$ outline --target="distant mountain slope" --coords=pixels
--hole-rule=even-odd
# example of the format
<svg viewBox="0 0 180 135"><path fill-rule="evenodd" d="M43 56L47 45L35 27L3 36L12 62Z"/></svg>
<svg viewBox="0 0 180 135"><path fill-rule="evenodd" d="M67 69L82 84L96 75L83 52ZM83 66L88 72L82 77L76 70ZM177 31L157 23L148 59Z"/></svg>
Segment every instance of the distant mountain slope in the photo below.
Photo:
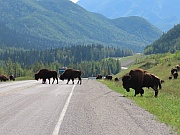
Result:
<svg viewBox="0 0 180 135"><path fill-rule="evenodd" d="M159 33L161 33L159 29L159 32L157 32L157 28L156 27L151 25L148 21L143 18L135 16L130 16L132 17L123 17L115 19L112 20L112 21L115 25L116 26L124 31L125 31L133 35L135 35L141 38L144 42L146 41L150 42L154 40L155 38L159 36Z"/></svg>
<svg viewBox="0 0 180 135"><path fill-rule="evenodd" d="M166 33L162 35L163 36L152 44L146 47L144 51L145 54L150 54L165 53L170 51L171 52L175 52L176 50L180 50L180 24L177 25L173 27L175 28L173 28Z"/></svg>
<svg viewBox="0 0 180 135"><path fill-rule="evenodd" d="M151 22L154 25L159 28L163 31L167 32L169 29L173 28L174 25L179 23L180 21L180 14L179 9L180 1L178 0L104 0L80 0L76 3L89 11L99 13L109 18L115 18L133 16L139 16L144 18Z"/></svg>
<svg viewBox="0 0 180 135"><path fill-rule="evenodd" d="M52 48L69 45L76 44L80 44L99 43L107 45L117 46L125 48L131 49L136 52L142 52L145 46L151 43L160 37L161 31L156 28L151 24L143 19L137 18L135 19L140 21L134 21L135 17L133 18L127 18L127 22L132 22L133 26L138 26L138 28L134 27L133 29L125 24L123 24L123 27L120 27L121 21L117 20L112 20L105 17L99 14L89 12L76 4L73 3L68 0L5 0L0 0L0 13L0 21L2 25L0 33L0 44L4 44L7 46L12 46L37 49L41 49ZM131 31L139 31L141 34L141 36L135 32L134 33ZM16 43L16 38L20 42ZM124 26L127 29L123 29ZM9 34L7 33L9 30ZM148 35L146 34L148 31Z"/></svg>

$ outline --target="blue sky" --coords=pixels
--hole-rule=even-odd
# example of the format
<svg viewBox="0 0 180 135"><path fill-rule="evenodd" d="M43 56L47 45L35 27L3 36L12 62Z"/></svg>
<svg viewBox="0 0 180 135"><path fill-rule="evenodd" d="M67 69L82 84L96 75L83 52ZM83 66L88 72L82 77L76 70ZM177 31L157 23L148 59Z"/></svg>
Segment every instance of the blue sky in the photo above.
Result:
<svg viewBox="0 0 180 135"><path fill-rule="evenodd" d="M80 0L69 0L75 3L76 3Z"/></svg>

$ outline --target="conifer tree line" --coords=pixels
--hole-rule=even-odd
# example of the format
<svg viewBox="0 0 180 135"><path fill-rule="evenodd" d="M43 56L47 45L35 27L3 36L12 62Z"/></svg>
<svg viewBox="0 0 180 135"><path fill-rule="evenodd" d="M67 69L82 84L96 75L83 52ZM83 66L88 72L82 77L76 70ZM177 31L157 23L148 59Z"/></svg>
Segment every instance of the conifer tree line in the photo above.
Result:
<svg viewBox="0 0 180 135"><path fill-rule="evenodd" d="M131 50L119 49L121 48L105 46L98 44L92 44L90 45L80 45L58 48L54 48L43 50L26 50L18 48L1 47L0 52L0 62L2 66L0 68L0 74L13 74L17 77L24 76L31 76L33 77L36 72L41 68L45 68L58 71L60 67L66 67L71 68L78 69L83 71L83 77L94 76L98 74L100 74L104 75L108 72L110 74L115 74L119 72L121 68L121 64L119 60L114 58L118 57L122 57L129 56L133 54Z"/></svg>

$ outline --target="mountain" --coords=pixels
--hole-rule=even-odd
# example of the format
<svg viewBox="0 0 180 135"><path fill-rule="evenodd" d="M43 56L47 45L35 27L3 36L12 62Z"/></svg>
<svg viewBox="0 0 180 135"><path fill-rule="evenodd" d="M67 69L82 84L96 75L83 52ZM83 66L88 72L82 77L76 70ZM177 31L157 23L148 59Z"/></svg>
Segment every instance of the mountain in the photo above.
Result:
<svg viewBox="0 0 180 135"><path fill-rule="evenodd" d="M83 44L94 44L94 43L107 45L112 46L118 46L122 48L126 48L131 49L136 52L142 52L145 46L146 46L154 41L159 38L162 33L161 31L146 20L140 17L133 17L113 19L109 19L101 15L96 13L92 13L88 11L76 4L68 0L5 0L0 0L0 13L0 45L18 47L30 49L40 49L53 48L72 45ZM123 22L128 22L127 24Z"/></svg>
<svg viewBox="0 0 180 135"><path fill-rule="evenodd" d="M176 25L175 24L174 28L173 28L166 33L165 33L157 40L152 44L148 46L147 45L144 51L144 54L151 54L164 53L169 52L169 51L173 53L177 50L180 50L180 24Z"/></svg>
<svg viewBox="0 0 180 135"><path fill-rule="evenodd" d="M135 16L139 16L144 18L163 31L166 32L171 29L174 25L179 23L180 21L180 14L179 9L180 1L178 0L104 0L80 0L76 3L89 11L99 13L107 17L112 19L122 17Z"/></svg>

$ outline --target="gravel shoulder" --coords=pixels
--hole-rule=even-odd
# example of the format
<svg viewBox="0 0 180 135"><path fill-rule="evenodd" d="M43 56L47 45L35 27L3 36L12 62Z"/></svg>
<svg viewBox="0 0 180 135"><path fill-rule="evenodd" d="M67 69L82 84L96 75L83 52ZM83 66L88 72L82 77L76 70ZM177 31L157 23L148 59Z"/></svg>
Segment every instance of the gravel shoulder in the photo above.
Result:
<svg viewBox="0 0 180 135"><path fill-rule="evenodd" d="M177 135L174 133L172 133L171 129L166 125L157 121L154 116L145 110L137 106L130 100L126 98L122 95L111 90L105 85L95 80L87 79L83 81L83 85L76 85L74 95L73 93L72 102L70 106L66 115L65 122L61 128L65 130L60 133L63 134L68 134L67 131L71 130L71 133L76 134L83 134L85 133L89 135ZM71 112L74 111L74 114Z"/></svg>

